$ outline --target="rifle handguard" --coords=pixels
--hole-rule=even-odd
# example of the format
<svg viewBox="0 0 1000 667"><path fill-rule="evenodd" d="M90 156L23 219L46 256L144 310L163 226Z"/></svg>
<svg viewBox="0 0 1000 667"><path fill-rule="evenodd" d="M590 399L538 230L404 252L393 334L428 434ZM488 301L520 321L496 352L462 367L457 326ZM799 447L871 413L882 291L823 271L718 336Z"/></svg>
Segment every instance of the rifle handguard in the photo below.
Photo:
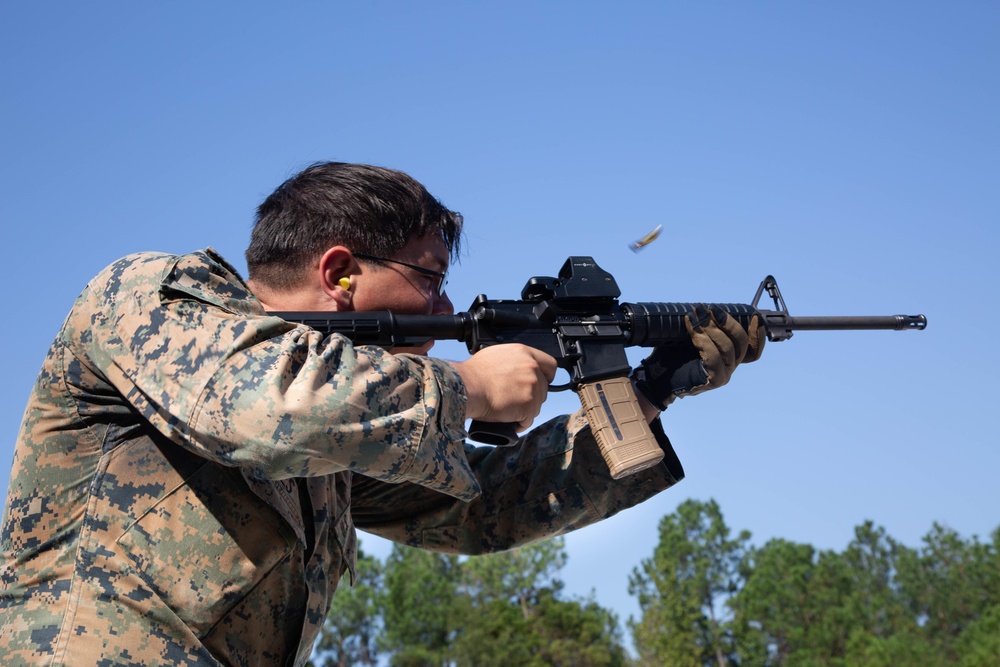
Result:
<svg viewBox="0 0 1000 667"><path fill-rule="evenodd" d="M657 464L663 459L664 453L651 431L638 403L630 379L626 377L617 377L579 385L577 391L599 448L613 479L619 479Z"/></svg>

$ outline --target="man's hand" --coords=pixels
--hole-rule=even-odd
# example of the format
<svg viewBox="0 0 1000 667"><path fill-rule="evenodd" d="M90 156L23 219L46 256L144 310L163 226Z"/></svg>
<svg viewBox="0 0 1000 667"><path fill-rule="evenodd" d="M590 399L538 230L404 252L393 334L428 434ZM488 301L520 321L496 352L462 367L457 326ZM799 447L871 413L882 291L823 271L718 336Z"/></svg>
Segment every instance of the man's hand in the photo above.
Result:
<svg viewBox="0 0 1000 667"><path fill-rule="evenodd" d="M453 364L465 384L468 396L466 417L488 422L515 422L518 433L527 430L539 413L557 369L556 359L547 354L521 344L505 344L486 347L466 361Z"/></svg>
<svg viewBox="0 0 1000 667"><path fill-rule="evenodd" d="M635 376L637 389L659 410L664 410L678 396L695 395L725 385L729 380L737 365L754 361L761 356L767 337L757 317L752 318L749 333L736 321L719 308L700 305L695 307L693 316L684 317L690 339L684 342L657 347L637 370Z"/></svg>

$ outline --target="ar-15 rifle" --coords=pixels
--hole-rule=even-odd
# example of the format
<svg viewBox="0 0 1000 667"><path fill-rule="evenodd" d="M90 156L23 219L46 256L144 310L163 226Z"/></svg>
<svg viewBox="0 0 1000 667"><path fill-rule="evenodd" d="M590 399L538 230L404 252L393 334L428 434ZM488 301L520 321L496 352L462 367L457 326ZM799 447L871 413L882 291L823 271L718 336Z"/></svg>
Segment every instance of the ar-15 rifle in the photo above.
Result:
<svg viewBox="0 0 1000 667"><path fill-rule="evenodd" d="M550 387L551 392L572 388L578 393L599 446L613 478L619 478L656 464L664 457L641 412L631 384L625 348L631 346L653 347L683 340L689 336L683 318L694 311L694 303L618 303L620 291L612 275L600 268L590 256L569 257L556 277L533 277L526 283L519 300L493 300L479 294L468 311L449 315L394 314L388 311L358 312L271 312L287 321L303 323L327 335L342 334L358 345L376 345L387 349L419 346L433 339L463 341L471 354L496 343L522 343L553 356L570 377L569 383ZM751 304L715 304L747 329L756 314L772 342L788 340L795 330L924 329L927 321L924 315L791 317L773 276L768 276L760 285ZM493 445L513 444L518 437L512 425L473 422L469 432L473 439ZM757 307L765 291L774 302L774 311Z"/></svg>

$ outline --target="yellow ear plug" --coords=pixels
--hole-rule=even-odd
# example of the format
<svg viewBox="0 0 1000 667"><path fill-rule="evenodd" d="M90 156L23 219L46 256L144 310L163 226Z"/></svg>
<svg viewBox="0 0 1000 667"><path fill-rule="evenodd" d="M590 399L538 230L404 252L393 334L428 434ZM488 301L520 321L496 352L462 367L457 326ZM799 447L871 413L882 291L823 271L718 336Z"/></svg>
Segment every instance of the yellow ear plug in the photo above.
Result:
<svg viewBox="0 0 1000 667"><path fill-rule="evenodd" d="M341 288L345 290L349 290L351 286L351 281L349 277L343 277L339 279L338 284Z"/></svg>

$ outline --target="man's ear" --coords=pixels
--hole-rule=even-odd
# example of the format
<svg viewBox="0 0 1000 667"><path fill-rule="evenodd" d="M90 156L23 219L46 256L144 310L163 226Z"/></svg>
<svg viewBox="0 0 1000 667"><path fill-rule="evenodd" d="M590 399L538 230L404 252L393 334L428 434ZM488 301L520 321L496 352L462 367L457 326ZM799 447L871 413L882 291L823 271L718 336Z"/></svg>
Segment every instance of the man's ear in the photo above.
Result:
<svg viewBox="0 0 1000 667"><path fill-rule="evenodd" d="M335 302L338 310L352 310L352 287L353 275L355 274L357 265L350 250L343 246L333 246L324 252L319 261L318 268L318 277L320 286L326 295Z"/></svg>

